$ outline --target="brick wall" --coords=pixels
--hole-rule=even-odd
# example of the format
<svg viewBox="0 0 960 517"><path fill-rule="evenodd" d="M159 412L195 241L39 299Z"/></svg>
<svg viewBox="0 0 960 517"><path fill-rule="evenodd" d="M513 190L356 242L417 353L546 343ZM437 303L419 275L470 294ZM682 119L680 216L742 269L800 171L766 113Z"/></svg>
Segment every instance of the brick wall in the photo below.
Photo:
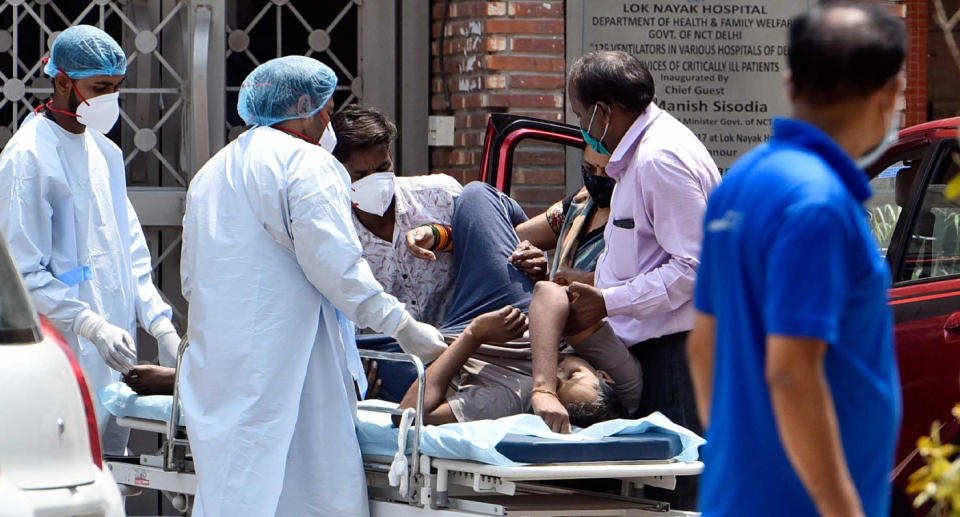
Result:
<svg viewBox="0 0 960 517"><path fill-rule="evenodd" d="M464 183L478 179L484 132L489 114L497 111L559 121L564 117L565 75L564 0L520 1L431 0L431 114L455 116L454 147L431 147L430 171L448 173ZM564 155L561 146L527 144L517 149L512 196L530 213L538 212L564 195ZM928 0L868 0L884 6L905 19L910 38L907 67L908 79L904 124L911 125L928 119L927 60L927 34L929 22Z"/></svg>
<svg viewBox="0 0 960 517"><path fill-rule="evenodd" d="M478 179L484 132L489 113L502 112L559 121L563 121L565 53L563 0L490 2L467 0L432 0L431 5L431 114L455 115L455 141L453 147L435 147L431 149L430 171L448 173L464 183ZM561 146L526 144L517 148L512 195L531 214L562 198L564 191L564 155Z"/></svg>
<svg viewBox="0 0 960 517"><path fill-rule="evenodd" d="M906 70L908 78L906 96L905 125L909 126L928 121L928 99L927 80L928 50L928 32L929 14L928 7L930 0L906 0L906 22L909 39L909 45Z"/></svg>
<svg viewBox="0 0 960 517"><path fill-rule="evenodd" d="M905 94L906 102L904 113L903 126L909 126L928 121L928 107L927 74L928 54L927 49L929 16L928 11L929 0L864 0L883 6L891 12L904 19L906 25L908 37L908 52L906 60L907 85Z"/></svg>

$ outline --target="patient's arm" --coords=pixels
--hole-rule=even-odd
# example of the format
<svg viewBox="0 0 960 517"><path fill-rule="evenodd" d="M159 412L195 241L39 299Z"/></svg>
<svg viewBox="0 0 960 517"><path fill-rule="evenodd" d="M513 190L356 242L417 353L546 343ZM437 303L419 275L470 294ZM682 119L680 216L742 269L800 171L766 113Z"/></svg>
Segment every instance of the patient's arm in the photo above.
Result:
<svg viewBox="0 0 960 517"><path fill-rule="evenodd" d="M564 286L570 285L575 282L577 282L593 286L594 285L595 275L593 271L585 271L564 265L560 265L555 273L554 278L551 280L556 284Z"/></svg>
<svg viewBox="0 0 960 517"><path fill-rule="evenodd" d="M175 374L176 370L173 368L154 365L135 365L130 372L122 377L123 382L129 386L139 395L172 395L174 390Z"/></svg>
<svg viewBox="0 0 960 517"><path fill-rule="evenodd" d="M533 390L531 400L533 411L555 432L570 432L569 414L556 395L556 386L558 361L557 354L569 310L569 302L564 288L551 282L537 282L530 306L530 330L533 372Z"/></svg>
<svg viewBox="0 0 960 517"><path fill-rule="evenodd" d="M446 402L446 393L451 381L460 369L483 343L503 343L522 336L527 329L527 318L520 310L507 305L502 309L484 314L475 318L448 348L426 369L423 411L423 422L432 425L455 422L455 417ZM416 380L401 400L400 408L415 408L419 386Z"/></svg>

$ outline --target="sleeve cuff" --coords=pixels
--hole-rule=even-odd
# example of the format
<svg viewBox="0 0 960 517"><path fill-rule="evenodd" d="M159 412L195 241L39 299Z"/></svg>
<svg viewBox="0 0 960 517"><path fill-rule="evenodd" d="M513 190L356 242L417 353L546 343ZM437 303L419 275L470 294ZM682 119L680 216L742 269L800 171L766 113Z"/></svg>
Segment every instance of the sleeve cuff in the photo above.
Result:
<svg viewBox="0 0 960 517"><path fill-rule="evenodd" d="M767 335L780 335L816 339L820 339L828 343L835 343L838 335L838 324L825 318L802 316L797 315L792 317L766 318Z"/></svg>
<svg viewBox="0 0 960 517"><path fill-rule="evenodd" d="M714 315L713 307L699 299L695 296L694 302L694 306L695 310L701 313L710 315Z"/></svg>
<svg viewBox="0 0 960 517"><path fill-rule="evenodd" d="M632 297L627 285L622 285L600 289L603 295L606 311L608 316L631 315L630 310L632 306Z"/></svg>
<svg viewBox="0 0 960 517"><path fill-rule="evenodd" d="M157 339L160 337L169 333L177 333L176 329L169 318L163 315L161 315L154 319L154 321L150 324L148 332L152 336Z"/></svg>

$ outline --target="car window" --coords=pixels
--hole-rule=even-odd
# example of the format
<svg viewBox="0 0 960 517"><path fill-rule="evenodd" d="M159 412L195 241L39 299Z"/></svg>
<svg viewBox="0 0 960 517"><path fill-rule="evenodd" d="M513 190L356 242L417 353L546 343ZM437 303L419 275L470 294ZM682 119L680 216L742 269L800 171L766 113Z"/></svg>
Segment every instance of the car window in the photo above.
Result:
<svg viewBox="0 0 960 517"><path fill-rule="evenodd" d="M871 230L878 243L881 254L886 256L894 230L898 222L903 208L914 196L910 195L915 189L914 183L918 181L924 160L925 148L915 148L893 158L870 183L873 195L865 204Z"/></svg>
<svg viewBox="0 0 960 517"><path fill-rule="evenodd" d="M960 198L948 199L945 194L946 186L960 171L957 158L957 153L954 148L947 157L938 164L938 170L934 171L930 183L924 189L922 201L915 219L906 238L904 261L898 280L902 281L919 280L960 274Z"/></svg>
<svg viewBox="0 0 960 517"><path fill-rule="evenodd" d="M5 239L0 234L0 345L28 343L37 341L41 335L35 311L27 296L23 286L19 272L8 253Z"/></svg>

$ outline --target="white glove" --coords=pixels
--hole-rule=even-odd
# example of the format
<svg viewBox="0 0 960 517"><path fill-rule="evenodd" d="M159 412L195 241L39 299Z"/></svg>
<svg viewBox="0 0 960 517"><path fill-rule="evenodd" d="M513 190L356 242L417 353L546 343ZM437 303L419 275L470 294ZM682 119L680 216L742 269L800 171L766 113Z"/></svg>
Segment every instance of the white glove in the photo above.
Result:
<svg viewBox="0 0 960 517"><path fill-rule="evenodd" d="M76 334L85 338L95 345L106 364L113 369L126 375L134 365L137 359L135 344L134 340L127 331L112 324L99 315L88 309L80 313L74 321L73 330Z"/></svg>
<svg viewBox="0 0 960 517"><path fill-rule="evenodd" d="M159 360L159 365L167 367L176 367L177 357L179 347L181 339L171 321L167 318L161 316L152 323L148 332L157 340Z"/></svg>
<svg viewBox="0 0 960 517"><path fill-rule="evenodd" d="M404 351L417 356L426 363L435 360L447 347L442 335L436 328L430 325L416 321L408 312L405 312L398 327L391 335Z"/></svg>

